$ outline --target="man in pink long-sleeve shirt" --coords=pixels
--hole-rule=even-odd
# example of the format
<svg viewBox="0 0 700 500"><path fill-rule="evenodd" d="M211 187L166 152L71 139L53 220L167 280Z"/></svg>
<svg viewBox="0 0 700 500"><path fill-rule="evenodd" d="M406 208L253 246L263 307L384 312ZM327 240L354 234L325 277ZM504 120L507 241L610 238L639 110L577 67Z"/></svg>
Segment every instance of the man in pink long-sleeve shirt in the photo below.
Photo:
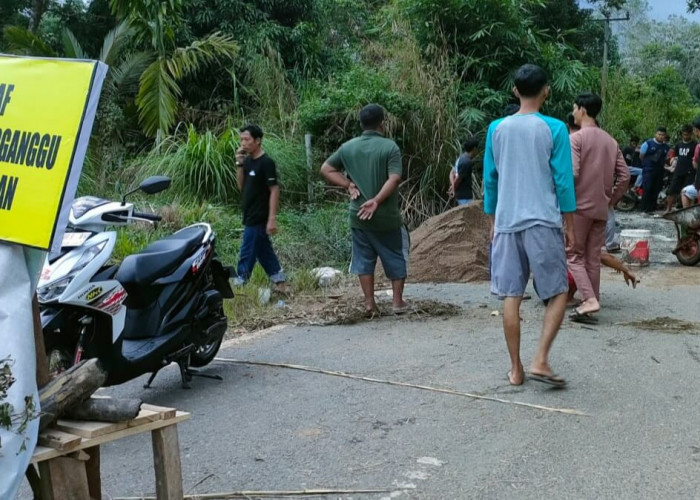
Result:
<svg viewBox="0 0 700 500"><path fill-rule="evenodd" d="M575 244L567 249L568 267L576 283L582 302L571 316L572 320L590 320L590 314L599 312L600 264L601 249L604 245L604 235L609 207L613 207L621 199L627 188L630 176L626 163L617 143L611 136L597 126L595 120L602 107L602 100L597 94L585 93L577 97L573 106L573 113L576 124L582 129L570 136L576 193L577 209L574 219Z"/></svg>

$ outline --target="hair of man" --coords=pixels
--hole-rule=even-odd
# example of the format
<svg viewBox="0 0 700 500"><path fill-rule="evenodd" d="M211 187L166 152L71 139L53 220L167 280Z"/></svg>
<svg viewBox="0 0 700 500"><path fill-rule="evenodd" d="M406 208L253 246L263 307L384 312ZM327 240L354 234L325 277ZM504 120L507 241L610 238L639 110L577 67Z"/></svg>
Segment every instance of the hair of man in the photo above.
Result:
<svg viewBox="0 0 700 500"><path fill-rule="evenodd" d="M264 133L261 127L255 124L247 124L238 130L241 133L247 132L255 139L262 139L264 134Z"/></svg>
<svg viewBox="0 0 700 500"><path fill-rule="evenodd" d="M385 120L385 112L383 107L377 104L368 104L360 110L359 117L360 125L363 130L377 130Z"/></svg>
<svg viewBox="0 0 700 500"><path fill-rule="evenodd" d="M578 108L581 108L585 109L588 116L595 119L601 111L602 107L602 99L597 94L586 92L587 93L582 93L577 96L574 102Z"/></svg>
<svg viewBox="0 0 700 500"><path fill-rule="evenodd" d="M530 98L537 97L546 86L548 83L548 77L545 71L541 68L533 64L524 64L515 73L514 83L519 95L524 98Z"/></svg>
<svg viewBox="0 0 700 500"><path fill-rule="evenodd" d="M473 137L470 137L465 140L462 145L462 151L467 153L471 152L477 148L479 144L479 140Z"/></svg>

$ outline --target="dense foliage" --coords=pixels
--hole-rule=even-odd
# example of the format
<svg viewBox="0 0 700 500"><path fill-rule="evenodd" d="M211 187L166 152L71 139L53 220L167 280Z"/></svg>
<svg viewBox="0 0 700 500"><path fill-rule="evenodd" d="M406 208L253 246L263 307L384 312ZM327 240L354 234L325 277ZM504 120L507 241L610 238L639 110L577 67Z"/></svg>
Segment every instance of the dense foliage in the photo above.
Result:
<svg viewBox="0 0 700 500"><path fill-rule="evenodd" d="M98 58L111 65L80 191L101 194L122 190L150 172L166 173L174 178L174 196L187 201L235 204L238 200L232 156L237 144L236 127L247 121L259 121L267 131L266 146L279 163L286 203L306 202L307 183L320 184L315 172L323 158L358 131L356 111L368 102L380 102L390 112L390 132L404 151L405 181L401 188L407 222L415 224L446 207L446 171L458 152L460 140L470 133L482 137L487 126L512 100L512 72L525 61L540 64L551 74L553 92L544 112L564 119L577 92L599 89L605 12L614 15L630 10L631 22L617 24L609 48L611 71L602 124L622 142L632 133L648 137L659 123L675 130L698 114L700 26L683 19L649 20L645 0L596 0L593 9L582 9L576 0L205 0L5 0L0 6L1 50L15 53ZM313 173L308 172L303 134L313 134ZM698 8L698 2L689 1L689 8Z"/></svg>

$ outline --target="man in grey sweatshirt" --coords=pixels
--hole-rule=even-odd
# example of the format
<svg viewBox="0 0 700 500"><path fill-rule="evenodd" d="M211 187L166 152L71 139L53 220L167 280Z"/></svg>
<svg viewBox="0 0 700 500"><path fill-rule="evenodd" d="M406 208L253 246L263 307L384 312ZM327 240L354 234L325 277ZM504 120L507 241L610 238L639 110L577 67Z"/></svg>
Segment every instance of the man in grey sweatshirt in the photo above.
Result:
<svg viewBox="0 0 700 500"><path fill-rule="evenodd" d="M521 102L520 111L512 116L496 120L489 126L484 157L484 211L492 217L491 292L504 298L504 328L511 364L508 379L513 386L524 383L525 374L520 357L520 305L530 274L534 275L534 287L539 297L547 303L539 347L530 367L529 378L560 387L565 385L565 380L554 374L548 363L548 353L561 325L566 306L568 289L567 268L562 216L566 223L566 240L570 246L574 240L572 220L576 205L570 144L566 124L538 112L550 93L547 76L541 68L527 63L516 72L514 92Z"/></svg>

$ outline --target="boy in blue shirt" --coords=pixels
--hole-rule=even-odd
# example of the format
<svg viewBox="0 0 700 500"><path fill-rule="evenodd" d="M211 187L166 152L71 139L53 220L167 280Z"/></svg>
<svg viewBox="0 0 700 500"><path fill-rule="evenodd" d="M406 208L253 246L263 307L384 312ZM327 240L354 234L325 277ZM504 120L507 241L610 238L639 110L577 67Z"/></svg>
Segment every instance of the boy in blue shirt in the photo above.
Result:
<svg viewBox="0 0 700 500"><path fill-rule="evenodd" d="M576 207L571 151L567 127L563 122L538 113L550 92L546 73L538 66L526 64L516 72L514 92L521 102L519 113L492 122L488 130L484 158L484 212L492 217L491 292L504 298L504 328L511 364L508 378L511 385L521 385L526 377L520 357L520 304L531 272L534 277L534 287L539 297L547 303L539 346L530 368L529 378L560 387L565 386L565 380L554 374L548 363L548 353L562 323L567 301L568 284L563 219L568 243L574 244L573 217Z"/></svg>

